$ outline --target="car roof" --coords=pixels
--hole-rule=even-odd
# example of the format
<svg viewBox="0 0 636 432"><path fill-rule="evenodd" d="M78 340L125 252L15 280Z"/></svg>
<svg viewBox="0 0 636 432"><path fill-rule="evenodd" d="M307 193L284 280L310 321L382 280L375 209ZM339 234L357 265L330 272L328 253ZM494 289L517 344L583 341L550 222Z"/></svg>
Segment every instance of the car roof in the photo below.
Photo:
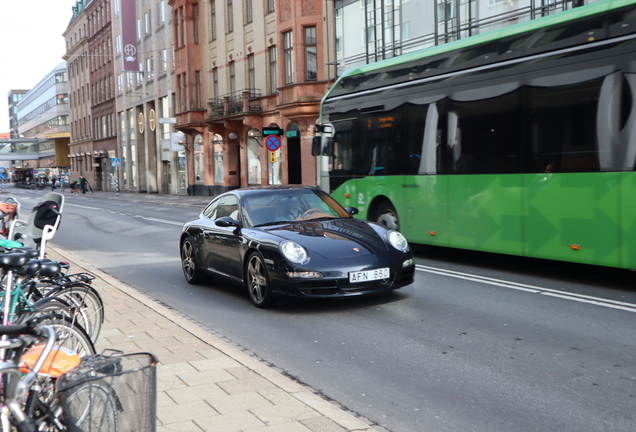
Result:
<svg viewBox="0 0 636 432"><path fill-rule="evenodd" d="M318 190L320 189L314 186L300 185L291 184L293 185L279 185L259 186L247 187L243 188L235 189L229 192L244 196L261 192L266 191L274 191L297 190Z"/></svg>

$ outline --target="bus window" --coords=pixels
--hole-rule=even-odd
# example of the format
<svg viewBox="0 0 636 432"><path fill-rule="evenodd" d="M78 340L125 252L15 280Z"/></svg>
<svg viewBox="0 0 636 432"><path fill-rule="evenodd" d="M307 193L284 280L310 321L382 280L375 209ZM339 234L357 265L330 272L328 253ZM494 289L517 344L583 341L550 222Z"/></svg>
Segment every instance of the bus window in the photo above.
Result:
<svg viewBox="0 0 636 432"><path fill-rule="evenodd" d="M598 134L597 136L597 109L603 78L576 85L566 85L550 87L542 87L530 86L526 87L525 114L526 123L524 134L526 138L526 172L595 172L600 171Z"/></svg>
<svg viewBox="0 0 636 432"><path fill-rule="evenodd" d="M620 136L621 146L625 151L625 155L622 169L626 171L631 171L636 169L636 116L632 107L633 105L634 90L636 87L636 74L625 73L622 87L621 110L621 120L620 124L621 130Z"/></svg>
<svg viewBox="0 0 636 432"><path fill-rule="evenodd" d="M520 90L516 90L501 96L469 102L451 101L451 110L448 117L449 131L449 141L453 154L453 172L459 174L471 174L512 173L519 172L520 146Z"/></svg>
<svg viewBox="0 0 636 432"><path fill-rule="evenodd" d="M417 174L420 165L425 121L428 105L404 104L394 109L360 115L360 141L356 149L355 159L358 164L357 171L366 175L379 176L394 175Z"/></svg>

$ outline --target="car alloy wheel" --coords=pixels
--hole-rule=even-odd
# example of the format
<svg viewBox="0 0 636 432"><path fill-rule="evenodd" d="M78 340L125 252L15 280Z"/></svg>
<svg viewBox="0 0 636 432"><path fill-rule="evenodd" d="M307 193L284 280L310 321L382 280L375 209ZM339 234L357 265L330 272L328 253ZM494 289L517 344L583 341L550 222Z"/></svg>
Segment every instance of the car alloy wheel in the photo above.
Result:
<svg viewBox="0 0 636 432"><path fill-rule="evenodd" d="M270 291L266 268L262 259L258 253L253 253L248 260L246 271L246 282L249 294L252 301L258 308L265 308L270 306L272 302L272 295Z"/></svg>
<svg viewBox="0 0 636 432"><path fill-rule="evenodd" d="M183 241L181 249L181 256L182 266L185 278L188 283L194 284L198 283L201 279L200 272L198 268L197 269L194 247L191 237L190 239L189 237Z"/></svg>
<svg viewBox="0 0 636 432"><path fill-rule="evenodd" d="M399 231L399 223L398 218L396 212L394 208L389 202L386 201L381 204L376 213L376 223L383 226L388 229Z"/></svg>

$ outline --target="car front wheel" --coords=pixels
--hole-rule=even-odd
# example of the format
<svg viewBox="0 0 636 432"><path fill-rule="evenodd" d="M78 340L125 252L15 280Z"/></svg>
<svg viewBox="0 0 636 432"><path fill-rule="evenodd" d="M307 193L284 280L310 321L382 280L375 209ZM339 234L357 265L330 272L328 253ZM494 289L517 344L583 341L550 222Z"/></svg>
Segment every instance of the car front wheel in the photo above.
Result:
<svg viewBox="0 0 636 432"><path fill-rule="evenodd" d="M393 229L399 231L399 223L397 215L395 209L389 201L383 201L380 205L375 213L375 222L383 226L388 229Z"/></svg>
<svg viewBox="0 0 636 432"><path fill-rule="evenodd" d="M266 268L262 258L259 254L255 252L250 255L247 262L245 279L247 288L252 301L258 308L266 308L272 305L273 297L270 287Z"/></svg>
<svg viewBox="0 0 636 432"><path fill-rule="evenodd" d="M191 237L187 237L183 242L181 246L181 255L182 267L185 278L188 283L193 284L199 283L202 279L201 272L197 265L193 241Z"/></svg>

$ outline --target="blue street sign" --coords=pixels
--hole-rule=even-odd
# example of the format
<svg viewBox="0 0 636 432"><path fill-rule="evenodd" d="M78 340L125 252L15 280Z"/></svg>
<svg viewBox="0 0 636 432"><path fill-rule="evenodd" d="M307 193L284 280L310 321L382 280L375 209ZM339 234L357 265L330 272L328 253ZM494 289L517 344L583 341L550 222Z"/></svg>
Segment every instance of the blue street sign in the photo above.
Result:
<svg viewBox="0 0 636 432"><path fill-rule="evenodd" d="M280 148L281 142L279 137L277 136L269 136L266 140L266 147L271 151L276 151Z"/></svg>
<svg viewBox="0 0 636 432"><path fill-rule="evenodd" d="M121 165L121 158L111 158L111 166L116 167L120 167Z"/></svg>

